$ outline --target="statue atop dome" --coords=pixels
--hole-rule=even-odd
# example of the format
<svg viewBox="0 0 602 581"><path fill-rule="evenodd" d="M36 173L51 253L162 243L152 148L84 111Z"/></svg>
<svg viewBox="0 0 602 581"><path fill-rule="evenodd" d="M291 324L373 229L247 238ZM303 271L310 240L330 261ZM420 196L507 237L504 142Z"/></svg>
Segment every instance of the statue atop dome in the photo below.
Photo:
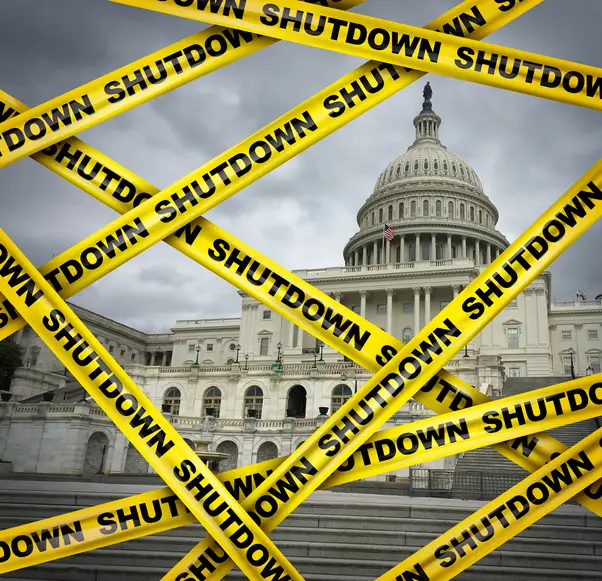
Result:
<svg viewBox="0 0 602 581"><path fill-rule="evenodd" d="M427 82L423 90L423 95L424 99L423 106L423 111L427 110L431 110L432 106L431 99L433 92L429 82L427 80Z"/></svg>

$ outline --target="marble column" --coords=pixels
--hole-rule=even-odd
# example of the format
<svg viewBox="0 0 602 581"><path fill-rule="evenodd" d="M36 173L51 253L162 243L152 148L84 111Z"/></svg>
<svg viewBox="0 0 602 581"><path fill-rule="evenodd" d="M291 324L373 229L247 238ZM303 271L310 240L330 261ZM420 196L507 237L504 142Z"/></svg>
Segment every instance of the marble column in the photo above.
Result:
<svg viewBox="0 0 602 581"><path fill-rule="evenodd" d="M295 324L291 321L289 321L289 326L288 343L287 347L292 348L294 347L294 336Z"/></svg>
<svg viewBox="0 0 602 581"><path fill-rule="evenodd" d="M462 236L462 258L467 258L467 251L466 236Z"/></svg>
<svg viewBox="0 0 602 581"><path fill-rule="evenodd" d="M359 266L359 250L356 250L354 254L354 262L353 266Z"/></svg>
<svg viewBox="0 0 602 581"><path fill-rule="evenodd" d="M378 264L378 259L377 261L378 255L378 243L375 241L373 244L373 255L372 264L374 265Z"/></svg>
<svg viewBox="0 0 602 581"><path fill-rule="evenodd" d="M405 237L401 235L400 240L400 261L401 263L405 262Z"/></svg>
<svg viewBox="0 0 602 581"><path fill-rule="evenodd" d="M491 245L489 242L487 245L486 253L487 251L487 264L491 264L492 260Z"/></svg>
<svg viewBox="0 0 602 581"><path fill-rule="evenodd" d="M386 307L386 329L387 333L392 334L392 325L393 303L393 298L394 290L389 288L386 291L387 300Z"/></svg>
<svg viewBox="0 0 602 581"><path fill-rule="evenodd" d="M436 260L436 236L435 234L431 234L431 253L430 260Z"/></svg>
<svg viewBox="0 0 602 581"><path fill-rule="evenodd" d="M386 243L386 264L391 264L391 243L387 238Z"/></svg>
<svg viewBox="0 0 602 581"><path fill-rule="evenodd" d="M413 287L414 297L414 322L413 337L420 331L420 319L419 315L420 307L420 295L421 287Z"/></svg>
<svg viewBox="0 0 602 581"><path fill-rule="evenodd" d="M447 259L452 259L452 238L451 234L448 234L447 237Z"/></svg>
<svg viewBox="0 0 602 581"><path fill-rule="evenodd" d="M537 317L537 307L535 289L527 286L523 291L525 299L526 323L525 327L526 329L526 343L527 347L533 347L539 344Z"/></svg>
<svg viewBox="0 0 602 581"><path fill-rule="evenodd" d="M360 297L360 316L365 319L366 317L366 303L367 291L365 290L361 290L359 291Z"/></svg>
<svg viewBox="0 0 602 581"><path fill-rule="evenodd" d="M478 266L481 264L480 249L480 243L478 239L475 242L475 265Z"/></svg>
<svg viewBox="0 0 602 581"><path fill-rule="evenodd" d="M428 324L431 319L431 295L432 287L426 285L423 289L425 296L425 320L424 325Z"/></svg>
<svg viewBox="0 0 602 581"><path fill-rule="evenodd" d="M418 261L422 260L422 256L420 244L420 234L416 234L415 237L415 253L416 261Z"/></svg>
<svg viewBox="0 0 602 581"><path fill-rule="evenodd" d="M455 299L458 295L461 289L461 285L454 284L453 286L452 284L453 298Z"/></svg>
<svg viewBox="0 0 602 581"><path fill-rule="evenodd" d="M367 245L364 244L362 248L362 266L366 266L367 264Z"/></svg>

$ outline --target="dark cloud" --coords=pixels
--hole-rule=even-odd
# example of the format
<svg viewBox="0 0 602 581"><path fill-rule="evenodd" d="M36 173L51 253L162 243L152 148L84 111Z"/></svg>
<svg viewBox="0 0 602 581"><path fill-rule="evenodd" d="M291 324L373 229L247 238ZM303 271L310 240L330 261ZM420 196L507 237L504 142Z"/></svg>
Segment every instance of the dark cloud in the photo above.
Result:
<svg viewBox="0 0 602 581"><path fill-rule="evenodd" d="M288 268L312 268L342 264L342 248L357 229L356 215L384 167L414 140L412 118L420 110L422 83L415 83L208 213L210 219ZM361 64L358 59L298 45L280 43L86 131L82 138L159 187L164 187L204 163ZM598 112L429 74L434 91L434 108L443 119L442 142L474 167L500 214L499 229L511 241L598 159L602 125ZM102 1L66 0L3 0L0 16L0 86L31 107L204 28L198 23ZM147 331L166 331L178 318L238 316L240 298L232 287L163 244L158 244L72 299L76 303ZM114 213L29 159L0 170L0 224L36 263L40 265L113 219ZM598 30L602 7L596 0L547 0L488 39L492 42L597 66L602 43ZM602 244L602 228L595 226L553 265L553 293L557 300L570 299L578 286L591 296L602 291L602 278L597 250ZM456 0L418 1L369 0L357 12L421 26L453 6Z"/></svg>

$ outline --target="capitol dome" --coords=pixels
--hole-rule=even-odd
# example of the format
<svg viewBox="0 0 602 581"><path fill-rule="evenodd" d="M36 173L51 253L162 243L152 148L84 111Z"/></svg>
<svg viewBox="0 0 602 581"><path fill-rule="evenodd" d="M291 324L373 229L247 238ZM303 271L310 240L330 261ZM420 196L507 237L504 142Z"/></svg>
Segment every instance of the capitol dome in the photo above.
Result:
<svg viewBox="0 0 602 581"><path fill-rule="evenodd" d="M468 163L445 147L439 139L440 118L433 110L431 101L432 91L427 82L421 111L413 120L416 133L415 140L404 153L395 158L381 173L370 196L358 212L359 232L353 236L344 249L345 264L355 266L403 263L421 260L439 260L472 257L477 265L486 264L508 245L508 240L495 228L499 217L497 209L485 193L478 175ZM382 242L385 226L391 229L393 240L389 241L387 257ZM406 238L415 240L415 245L406 244Z"/></svg>

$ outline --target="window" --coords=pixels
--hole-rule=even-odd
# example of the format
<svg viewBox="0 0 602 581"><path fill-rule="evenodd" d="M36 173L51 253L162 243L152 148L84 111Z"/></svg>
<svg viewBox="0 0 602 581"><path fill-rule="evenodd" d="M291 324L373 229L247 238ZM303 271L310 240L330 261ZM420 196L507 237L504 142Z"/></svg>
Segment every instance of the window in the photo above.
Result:
<svg viewBox="0 0 602 581"><path fill-rule="evenodd" d="M229 346L230 351L234 351L236 348L236 344L232 343Z"/></svg>
<svg viewBox="0 0 602 581"><path fill-rule="evenodd" d="M475 218L475 216L474 207L470 207L470 220L474 222Z"/></svg>
<svg viewBox="0 0 602 581"><path fill-rule="evenodd" d="M181 398L181 394L179 389L175 387L171 387L165 392L163 404L163 411L170 414L175 415L179 415L180 406Z"/></svg>
<svg viewBox="0 0 602 581"><path fill-rule="evenodd" d="M191 342L188 346L188 352L194 352L195 350L195 345L192 343Z"/></svg>
<svg viewBox="0 0 602 581"><path fill-rule="evenodd" d="M404 215L404 204L402 201L399 205L399 218L402 218Z"/></svg>
<svg viewBox="0 0 602 581"><path fill-rule="evenodd" d="M375 223L375 214L376 213L372 212L371 217L371 225L374 225Z"/></svg>
<svg viewBox="0 0 602 581"><path fill-rule="evenodd" d="M450 301L441 301L440 304L440 310L442 310L447 307L450 303Z"/></svg>
<svg viewBox="0 0 602 581"><path fill-rule="evenodd" d="M517 299L515 298L513 299L512 299L508 305L508 308L517 308Z"/></svg>
<svg viewBox="0 0 602 581"><path fill-rule="evenodd" d="M263 320L270 320L271 318L271 312L270 310L267 310L263 311L263 316L262 314Z"/></svg>
<svg viewBox="0 0 602 581"><path fill-rule="evenodd" d="M520 368L518 367L509 367L508 372L508 377L520 377Z"/></svg>
<svg viewBox="0 0 602 581"><path fill-rule="evenodd" d="M519 347L518 337L519 333L519 329L515 327L511 327L507 329L508 343L508 348L515 349Z"/></svg>
<svg viewBox="0 0 602 581"><path fill-rule="evenodd" d="M212 343L208 343L206 346L206 351L208 352L212 352L213 350L213 345Z"/></svg>
<svg viewBox="0 0 602 581"><path fill-rule="evenodd" d="M478 212L479 218L479 223L483 224L482 223L482 210L479 210L479 214Z"/></svg>
<svg viewBox="0 0 602 581"><path fill-rule="evenodd" d="M587 339L590 340L594 340L598 339L598 332L597 330L589 329L587 331Z"/></svg>
<svg viewBox="0 0 602 581"><path fill-rule="evenodd" d="M409 302L411 303L403 303L403 313L410 314L414 313L413 312L413 303Z"/></svg>
<svg viewBox="0 0 602 581"><path fill-rule="evenodd" d="M402 340L404 343L408 343L412 338L412 329L409 327L407 327L403 329L402 336Z"/></svg>
<svg viewBox="0 0 602 581"><path fill-rule="evenodd" d="M413 217L417 216L416 215L416 201L414 200L412 200L410 206L410 215Z"/></svg>
<svg viewBox="0 0 602 581"><path fill-rule="evenodd" d="M37 364L38 358L41 350L41 346L33 346L31 349L29 364L30 367L35 367Z"/></svg>
<svg viewBox="0 0 602 581"><path fill-rule="evenodd" d="M570 356L563 356L563 362L564 374L567 375L571 375L571 363L572 361Z"/></svg>
<svg viewBox="0 0 602 581"><path fill-rule="evenodd" d="M264 356L268 354L268 352L269 338L261 338L260 341L260 355Z"/></svg>
<svg viewBox="0 0 602 581"><path fill-rule="evenodd" d="M382 223L383 221L383 210L381 207L379 210L379 223Z"/></svg>
<svg viewBox="0 0 602 581"><path fill-rule="evenodd" d="M113 345L109 345L109 350L108 348L109 353L113 353L114 351L114 347Z"/></svg>
<svg viewBox="0 0 602 581"><path fill-rule="evenodd" d="M596 355L590 355L589 358L589 365L592 369L594 374L595 373L600 373L601 369L600 364L600 356Z"/></svg>
<svg viewBox="0 0 602 581"><path fill-rule="evenodd" d="M416 249L415 244L411 244L409 248L409 261L412 262L416 261Z"/></svg>
<svg viewBox="0 0 602 581"><path fill-rule="evenodd" d="M465 219L465 207L463 203L461 203L460 206L460 219Z"/></svg>
<svg viewBox="0 0 602 581"><path fill-rule="evenodd" d="M442 209L441 208L441 202L442 201L438 200L436 202L436 216L439 217L441 216Z"/></svg>
<svg viewBox="0 0 602 581"><path fill-rule="evenodd" d="M391 205L389 205L388 210L388 220L392 220L393 218L393 206Z"/></svg>
<svg viewBox="0 0 602 581"><path fill-rule="evenodd" d="M136 354L134 353L132 353L130 358L132 362L135 362L136 360Z"/></svg>
<svg viewBox="0 0 602 581"><path fill-rule="evenodd" d="M120 356L123 357L125 356L125 349L121 349L120 352Z"/></svg>
<svg viewBox="0 0 602 581"><path fill-rule="evenodd" d="M386 305L384 304L381 304L377 305L377 314L386 314Z"/></svg>
<svg viewBox="0 0 602 581"><path fill-rule="evenodd" d="M218 387L209 387L205 392L203 399L203 416L213 415L214 417L219 418L220 414L221 402L222 397L221 392ZM207 413L209 409L210 413Z"/></svg>
<svg viewBox="0 0 602 581"><path fill-rule="evenodd" d="M428 243L423 243L422 245L422 249L421 260L430 260L430 244Z"/></svg>
<svg viewBox="0 0 602 581"><path fill-rule="evenodd" d="M442 260L443 258L443 248L441 244L436 244L436 255L435 259L438 260Z"/></svg>
<svg viewBox="0 0 602 581"><path fill-rule="evenodd" d="M454 205L452 201L451 200L448 204L448 216L450 217L454 217Z"/></svg>
<svg viewBox="0 0 602 581"><path fill-rule="evenodd" d="M352 394L351 388L346 385L342 384L335 387L332 392L331 397L331 414L333 414L341 407L345 404L345 402L351 398Z"/></svg>
<svg viewBox="0 0 602 581"><path fill-rule="evenodd" d="M423 203L423 216L428 216L429 214L429 202L428 200L424 200Z"/></svg>
<svg viewBox="0 0 602 581"><path fill-rule="evenodd" d="M561 331L561 336L562 340L571 340L572 336L572 332L569 330L565 330Z"/></svg>
<svg viewBox="0 0 602 581"><path fill-rule="evenodd" d="M245 393L244 402L244 417L256 417L260 420L262 415L263 396L263 392L259 386L250 386Z"/></svg>

